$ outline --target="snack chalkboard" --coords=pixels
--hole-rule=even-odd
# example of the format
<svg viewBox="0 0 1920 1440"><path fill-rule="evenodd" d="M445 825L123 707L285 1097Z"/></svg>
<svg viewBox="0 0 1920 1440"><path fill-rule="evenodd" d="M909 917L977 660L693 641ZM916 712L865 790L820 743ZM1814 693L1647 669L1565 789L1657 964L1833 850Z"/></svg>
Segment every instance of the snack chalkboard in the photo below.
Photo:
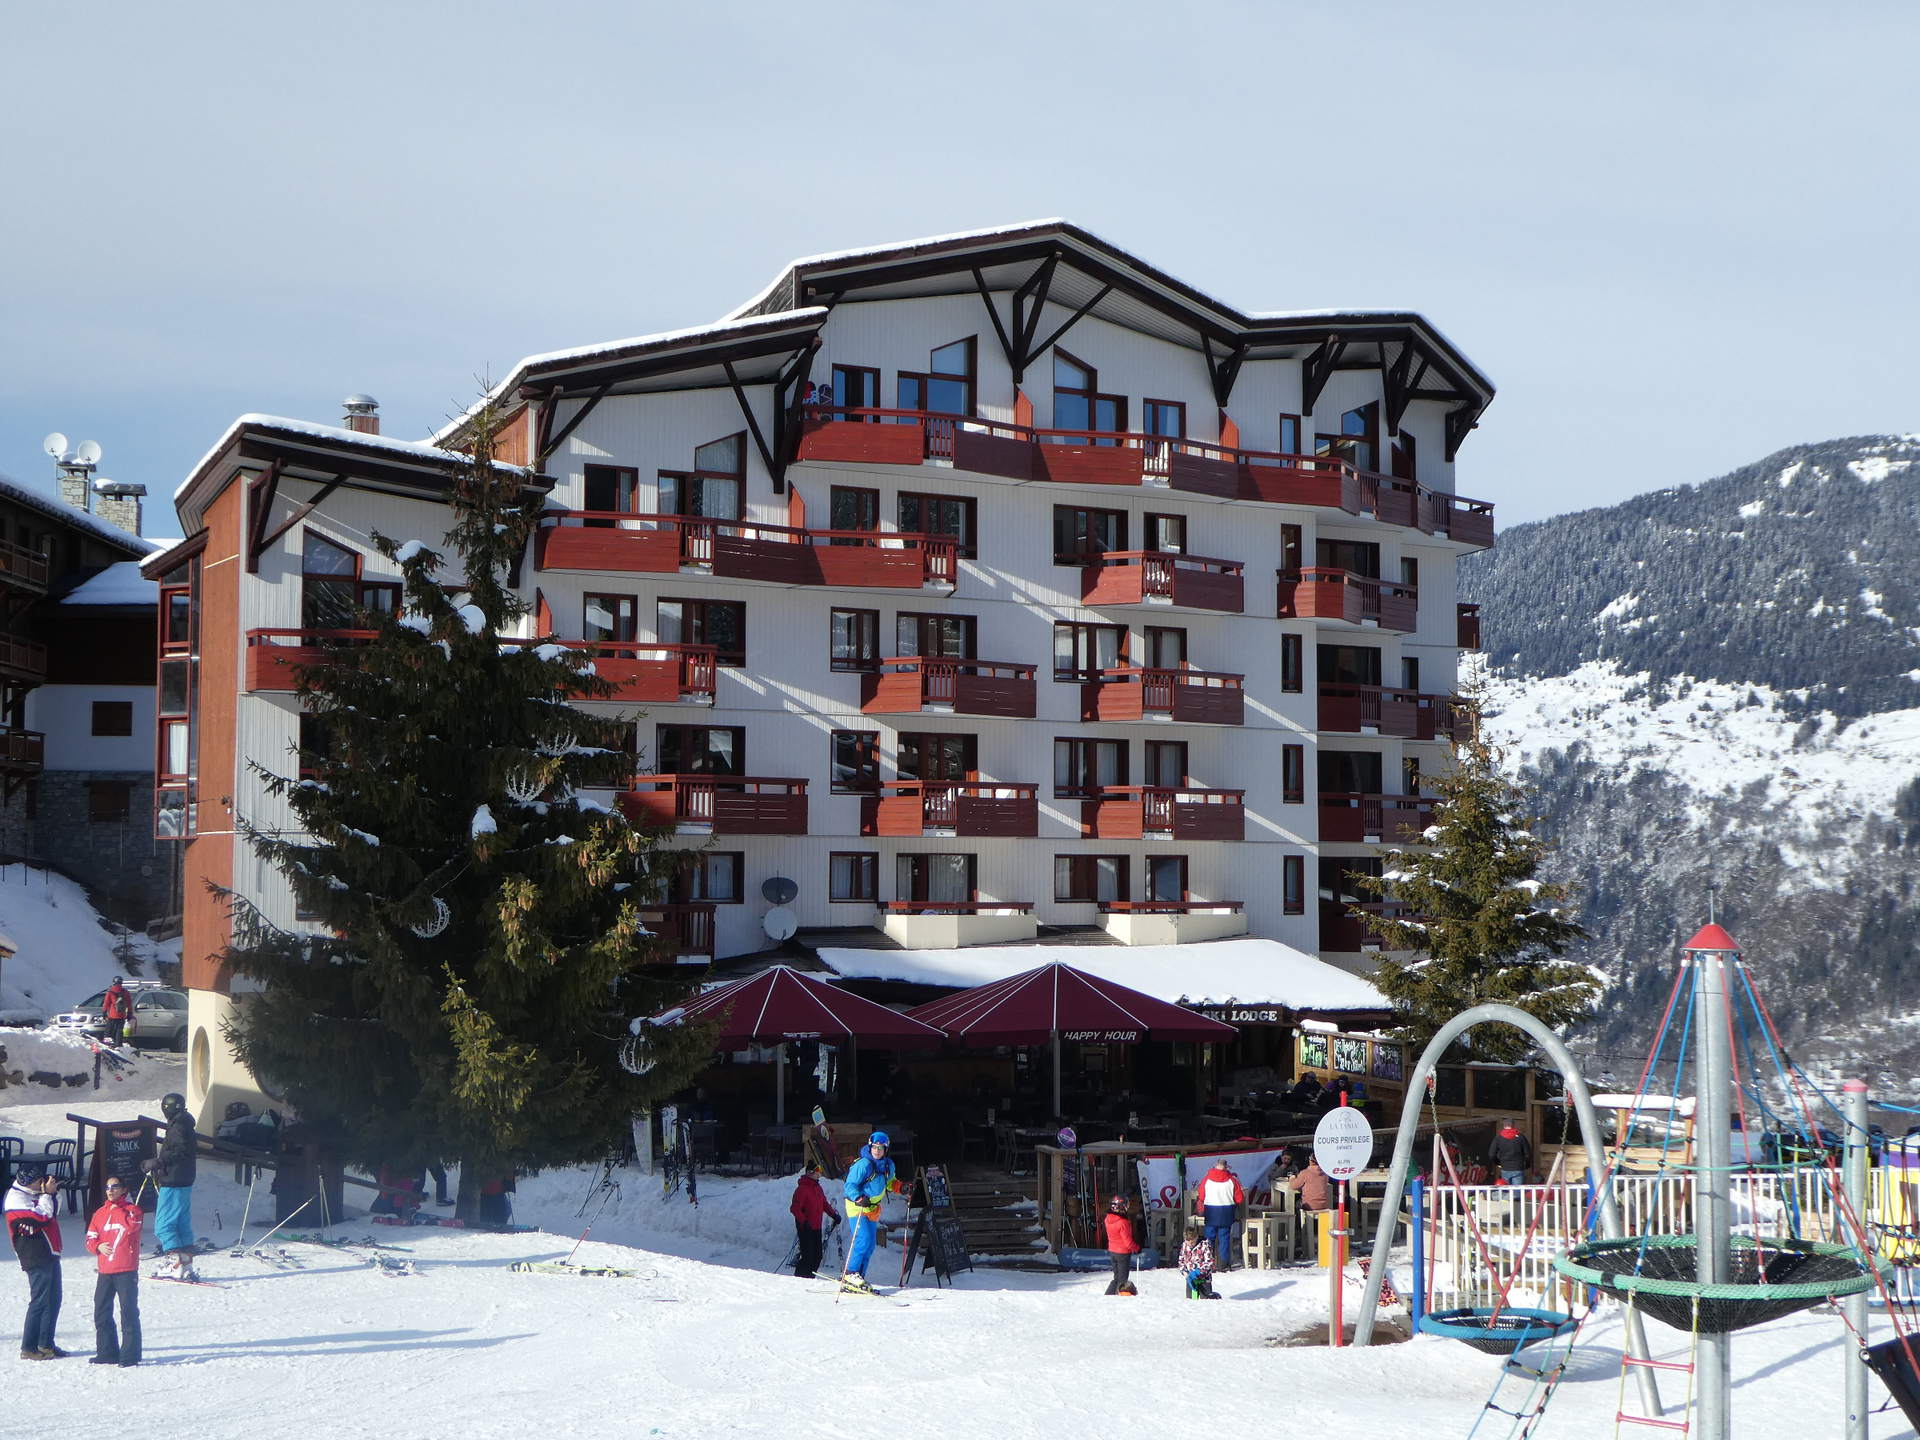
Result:
<svg viewBox="0 0 1920 1440"><path fill-rule="evenodd" d="M144 1163L157 1153L157 1125L150 1119L98 1124L89 1177L91 1205L96 1208L104 1202L106 1180L117 1177L126 1185L129 1195L140 1195ZM142 1200L150 1206L156 1198L149 1192Z"/></svg>
<svg viewBox="0 0 1920 1440"><path fill-rule="evenodd" d="M944 1278L949 1281L959 1271L973 1268L962 1225L955 1214L950 1211L933 1213L929 1242L929 1259L935 1270L937 1279Z"/></svg>
<svg viewBox="0 0 1920 1440"><path fill-rule="evenodd" d="M952 1208L950 1188L943 1167L927 1166L920 1169L919 1178L926 1202L916 1216L904 1252L900 1284L904 1286L909 1282L915 1260L924 1253L923 1271L929 1266L935 1270L937 1283L950 1282L956 1271L973 1269L963 1229Z"/></svg>

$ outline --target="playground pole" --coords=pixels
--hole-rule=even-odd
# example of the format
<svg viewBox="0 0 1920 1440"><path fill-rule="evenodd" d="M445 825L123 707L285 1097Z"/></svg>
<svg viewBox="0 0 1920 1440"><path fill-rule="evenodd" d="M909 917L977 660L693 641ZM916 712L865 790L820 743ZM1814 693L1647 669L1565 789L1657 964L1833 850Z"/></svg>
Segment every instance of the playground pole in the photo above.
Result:
<svg viewBox="0 0 1920 1440"><path fill-rule="evenodd" d="M1728 1028L1729 969L1739 961L1737 952L1729 948L1689 948L1689 960L1701 967L1697 992L1700 1004L1696 1080L1697 1165L1695 1170L1696 1278L1701 1285L1723 1285L1731 1280L1731 1075ZM1731 1353L1729 1335L1713 1330L1697 1334L1696 1377L1699 1423L1696 1440L1730 1440Z"/></svg>
<svg viewBox="0 0 1920 1440"><path fill-rule="evenodd" d="M1862 1080L1850 1079L1843 1084L1843 1102L1846 1124L1843 1187L1854 1216L1864 1224L1869 1204L1868 1156L1869 1142L1868 1086ZM1859 1345L1844 1345L1843 1350L1845 1370L1846 1440L1868 1440L1868 1368ZM1845 1297L1840 1302L1848 1324L1860 1337L1867 1334L1868 1304L1865 1291Z"/></svg>

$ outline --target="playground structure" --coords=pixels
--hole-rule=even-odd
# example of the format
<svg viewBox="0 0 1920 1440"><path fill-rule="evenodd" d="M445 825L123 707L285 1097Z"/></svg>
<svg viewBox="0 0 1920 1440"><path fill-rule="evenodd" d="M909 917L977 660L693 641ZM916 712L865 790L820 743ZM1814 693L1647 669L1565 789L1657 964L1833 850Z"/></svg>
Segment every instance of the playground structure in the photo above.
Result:
<svg viewBox="0 0 1920 1440"><path fill-rule="evenodd" d="M1485 1413L1512 1417L1511 1436L1531 1435L1560 1379L1596 1295L1621 1302L1626 1342L1616 1426L1645 1425L1715 1440L1729 1440L1732 1332L1831 1301L1859 1343L1848 1359L1845 1398L1847 1440L1866 1440L1868 1366L1879 1372L1910 1419L1920 1419L1919 1348L1885 1285L1869 1232L1866 1086L1849 1081L1842 1127L1846 1159L1844 1179L1813 1119L1808 1082L1787 1057L1733 940L1712 923L1689 942L1632 1107L1664 1112L1654 1174L1622 1178L1623 1150L1603 1157L1591 1094L1564 1048L1532 1018L1507 1006L1476 1006L1441 1029L1409 1077L1385 1204L1397 1211L1406 1187L1423 1087L1445 1049L1474 1025L1499 1021L1526 1031L1561 1069L1579 1124L1588 1167L1584 1185L1533 1187L1536 1207L1505 1275L1479 1232L1472 1203L1455 1174L1449 1177L1496 1289L1495 1304L1456 1306L1424 1316L1419 1327L1509 1357ZM1801 1139L1770 1162L1750 1140L1763 1126L1780 1124L1757 1082L1763 1052L1798 1105ZM1382 1228L1363 1295L1353 1343L1370 1344L1391 1231ZM1651 1359L1641 1323L1647 1315L1689 1334L1692 1351L1685 1361ZM1658 1368L1683 1374L1692 1415L1664 1420L1653 1378ZM1583 1315L1506 1303L1527 1266L1532 1295L1586 1296ZM1886 1299L1896 1336L1869 1350L1865 1334L1868 1291ZM1677 1035L1672 1095L1663 1101L1647 1089L1670 1035ZM1696 1093L1690 1127L1667 1123L1683 1112L1678 1088L1692 1047ZM1498 1405L1499 1386L1515 1373L1531 1378L1533 1391L1521 1409ZM1624 1387L1629 1373L1637 1379L1642 1413L1628 1412ZM1571 1243L1550 1261L1559 1286L1546 1282L1540 1251ZM1633 1226L1622 1224L1620 1192L1635 1192ZM1655 1212L1689 1233L1649 1228ZM1734 1136L1747 1140L1736 1163ZM1452 1171L1442 1146L1436 1162ZM1637 1117L1624 1115L1622 1136Z"/></svg>

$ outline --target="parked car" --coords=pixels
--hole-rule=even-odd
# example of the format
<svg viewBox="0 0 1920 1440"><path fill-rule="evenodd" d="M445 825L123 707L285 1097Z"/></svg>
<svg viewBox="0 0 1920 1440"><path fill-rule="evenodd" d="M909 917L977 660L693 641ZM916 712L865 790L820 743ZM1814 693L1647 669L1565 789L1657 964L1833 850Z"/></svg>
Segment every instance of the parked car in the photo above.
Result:
<svg viewBox="0 0 1920 1440"><path fill-rule="evenodd" d="M176 1052L187 1050L188 1022L188 998L183 991L152 982L134 982L127 985L133 1000L133 1013L126 1027L126 1041L132 1045L159 1045ZM106 1033L104 990L94 994L71 1010L55 1017L54 1027L99 1037Z"/></svg>

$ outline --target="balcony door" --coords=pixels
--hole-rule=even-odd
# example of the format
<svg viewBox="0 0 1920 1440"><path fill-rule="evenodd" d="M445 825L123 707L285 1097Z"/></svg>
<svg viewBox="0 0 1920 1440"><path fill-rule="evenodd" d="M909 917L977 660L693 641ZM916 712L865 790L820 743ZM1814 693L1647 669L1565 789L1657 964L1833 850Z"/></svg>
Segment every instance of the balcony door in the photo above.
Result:
<svg viewBox="0 0 1920 1440"><path fill-rule="evenodd" d="M739 520L742 516L742 498L745 476L745 432L739 432L696 447L691 472L659 471L659 507L662 513L725 520Z"/></svg>
<svg viewBox="0 0 1920 1440"><path fill-rule="evenodd" d="M1146 741L1145 746L1143 784L1150 786L1178 789L1188 785L1188 746L1186 742L1168 741Z"/></svg>
<svg viewBox="0 0 1920 1440"><path fill-rule="evenodd" d="M302 546L302 628L309 630L338 630L355 628L362 623L362 612L392 613L398 608L401 587L395 582L366 582L361 579L362 555L311 530L304 532Z"/></svg>
<svg viewBox="0 0 1920 1440"><path fill-rule="evenodd" d="M1054 506L1054 560L1057 565L1096 565L1106 553L1127 550L1127 514L1122 511L1073 506Z"/></svg>
<svg viewBox="0 0 1920 1440"><path fill-rule="evenodd" d="M638 471L634 468L590 464L584 467L583 508L599 517L583 521L585 525L602 528L611 528L617 523L613 515L635 513L638 509Z"/></svg>
<svg viewBox="0 0 1920 1440"><path fill-rule="evenodd" d="M919 732L903 732L898 737L896 768L899 779L935 782L967 782L977 778L977 738L970 734L950 734Z"/></svg>
<svg viewBox="0 0 1920 1440"><path fill-rule="evenodd" d="M972 616L920 613L901 613L896 619L895 655L939 658L976 659L976 619Z"/></svg>
<svg viewBox="0 0 1920 1440"><path fill-rule="evenodd" d="M1054 792L1057 797L1094 797L1102 787L1127 785L1127 747L1124 741L1071 738L1055 739L1054 756Z"/></svg>
<svg viewBox="0 0 1920 1440"><path fill-rule="evenodd" d="M1366 578L1380 578L1380 551L1377 543L1324 539L1316 541L1316 566L1341 570Z"/></svg>
<svg viewBox="0 0 1920 1440"><path fill-rule="evenodd" d="M1378 753L1334 751L1322 749L1318 756L1318 781L1321 794L1383 794L1383 759Z"/></svg>
<svg viewBox="0 0 1920 1440"><path fill-rule="evenodd" d="M971 418L974 413L976 370L976 337L968 337L931 350L928 372L900 371L897 380L898 408Z"/></svg>
<svg viewBox="0 0 1920 1440"><path fill-rule="evenodd" d="M1187 659L1187 630L1183 627L1147 626L1144 633L1147 669L1179 669L1185 666Z"/></svg>
<svg viewBox="0 0 1920 1440"><path fill-rule="evenodd" d="M584 598L582 636L590 641L632 642L638 639L637 597L630 595L588 593Z"/></svg>
<svg viewBox="0 0 1920 1440"><path fill-rule="evenodd" d="M1329 684L1379 686L1382 682L1381 650L1375 647L1319 644L1316 648L1317 678L1320 683Z"/></svg>
<svg viewBox="0 0 1920 1440"><path fill-rule="evenodd" d="M931 903L964 903L973 901L976 895L975 880L975 856L971 854L913 853L896 856L896 899L901 901Z"/></svg>
<svg viewBox="0 0 1920 1440"><path fill-rule="evenodd" d="M881 373L877 368L836 364L833 368L832 386L830 396L833 406L858 409L878 409L881 405L880 391ZM837 417L871 422L878 420L877 416L843 416Z"/></svg>
<svg viewBox="0 0 1920 1440"><path fill-rule="evenodd" d="M1147 901L1162 903L1184 903L1189 897L1187 856L1152 856L1147 860Z"/></svg>
<svg viewBox="0 0 1920 1440"><path fill-rule="evenodd" d="M1124 626L1079 622L1056 622L1054 629L1054 673L1057 680L1096 679L1103 670L1120 667L1126 660L1128 632Z"/></svg>
<svg viewBox="0 0 1920 1440"><path fill-rule="evenodd" d="M1054 354L1054 394L1053 423L1056 430L1083 432L1081 436L1056 437L1071 443L1083 438L1097 445L1114 445L1119 442L1110 434L1127 429L1127 399L1123 396L1099 393L1097 371L1056 347ZM1108 438L1094 438L1104 432Z"/></svg>
<svg viewBox="0 0 1920 1440"><path fill-rule="evenodd" d="M744 746L744 727L672 725L657 725L655 750L657 773L695 775L741 775L745 773Z"/></svg>

